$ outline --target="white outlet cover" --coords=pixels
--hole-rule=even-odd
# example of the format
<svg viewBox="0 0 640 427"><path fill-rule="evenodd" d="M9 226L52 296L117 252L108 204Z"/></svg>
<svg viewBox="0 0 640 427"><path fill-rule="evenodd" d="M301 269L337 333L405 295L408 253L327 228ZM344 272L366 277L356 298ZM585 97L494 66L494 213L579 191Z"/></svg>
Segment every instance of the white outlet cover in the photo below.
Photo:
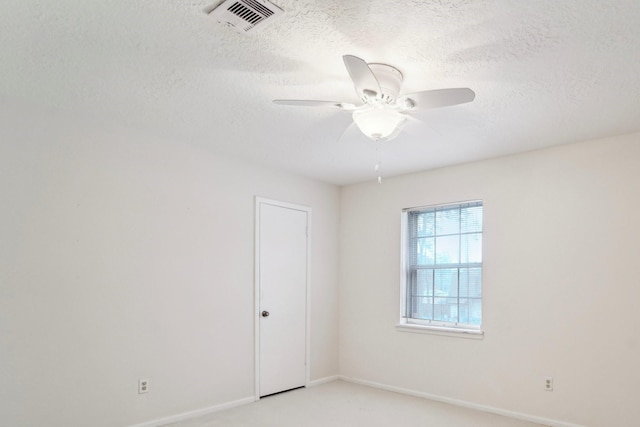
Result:
<svg viewBox="0 0 640 427"><path fill-rule="evenodd" d="M551 377L546 377L545 380L545 387L544 387L546 391L553 391L553 378Z"/></svg>
<svg viewBox="0 0 640 427"><path fill-rule="evenodd" d="M149 380L147 379L139 379L138 384L138 392L139 394L143 394L149 392Z"/></svg>

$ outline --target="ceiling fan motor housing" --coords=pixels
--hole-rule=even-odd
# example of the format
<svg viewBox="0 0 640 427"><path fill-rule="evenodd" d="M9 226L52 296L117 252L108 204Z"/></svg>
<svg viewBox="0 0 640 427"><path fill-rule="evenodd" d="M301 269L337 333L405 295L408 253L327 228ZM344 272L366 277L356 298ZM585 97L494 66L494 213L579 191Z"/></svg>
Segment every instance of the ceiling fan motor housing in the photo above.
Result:
<svg viewBox="0 0 640 427"><path fill-rule="evenodd" d="M399 94L403 79L402 73L396 68L387 64L375 63L367 64L378 81L382 93L377 97L386 103L393 103L397 98Z"/></svg>

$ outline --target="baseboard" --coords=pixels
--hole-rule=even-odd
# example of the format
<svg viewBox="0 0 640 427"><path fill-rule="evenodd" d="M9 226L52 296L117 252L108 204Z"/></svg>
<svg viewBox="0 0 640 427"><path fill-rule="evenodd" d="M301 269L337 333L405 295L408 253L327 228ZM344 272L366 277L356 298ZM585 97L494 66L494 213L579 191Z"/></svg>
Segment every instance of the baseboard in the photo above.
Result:
<svg viewBox="0 0 640 427"><path fill-rule="evenodd" d="M569 423L498 408L469 402L413 390L355 378L339 375L335 375L311 381L307 384L307 387L312 387L337 380L341 380L370 387L422 398L476 410L540 424L551 427L586 427L581 425ZM254 396L245 398L171 416L141 423L129 426L130 427L159 427L166 424L178 422L243 405L254 402L257 399Z"/></svg>
<svg viewBox="0 0 640 427"><path fill-rule="evenodd" d="M326 383L338 380L340 379L340 375L332 375L334 376L330 376L318 379L308 382L307 387L311 387L320 385Z"/></svg>
<svg viewBox="0 0 640 427"><path fill-rule="evenodd" d="M255 402L255 396L245 398L212 406L167 417L129 426L130 427L158 427L166 424L178 422L201 416L250 403Z"/></svg>
<svg viewBox="0 0 640 427"><path fill-rule="evenodd" d="M489 406L469 402L450 398L413 390L374 382L340 375L339 379L349 382L385 390L427 399L440 402L480 411L504 416L512 418L536 423L551 427L586 427L581 425L564 422L531 415Z"/></svg>

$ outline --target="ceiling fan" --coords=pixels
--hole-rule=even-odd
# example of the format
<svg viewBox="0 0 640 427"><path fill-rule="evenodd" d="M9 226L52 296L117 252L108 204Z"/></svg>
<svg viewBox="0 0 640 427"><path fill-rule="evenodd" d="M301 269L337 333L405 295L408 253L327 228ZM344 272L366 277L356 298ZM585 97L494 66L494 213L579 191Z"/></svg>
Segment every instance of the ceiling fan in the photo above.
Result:
<svg viewBox="0 0 640 427"><path fill-rule="evenodd" d="M367 63L362 59L352 55L344 55L343 60L349 74L355 86L356 92L363 104L358 106L353 103L316 100L291 100L277 99L272 101L277 104L286 105L316 107L331 107L347 111L352 111L353 119L360 130L368 137L376 141L393 139L399 133L407 117L405 113L409 112L455 105L473 101L476 95L470 88L454 88L422 91L399 96L403 75L398 69L388 64L374 63Z"/></svg>

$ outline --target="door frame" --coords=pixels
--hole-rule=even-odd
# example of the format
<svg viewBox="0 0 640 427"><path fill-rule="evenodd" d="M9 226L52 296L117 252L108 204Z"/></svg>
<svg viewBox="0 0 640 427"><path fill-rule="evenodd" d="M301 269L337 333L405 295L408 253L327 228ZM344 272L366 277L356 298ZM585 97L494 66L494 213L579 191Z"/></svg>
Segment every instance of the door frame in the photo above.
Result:
<svg viewBox="0 0 640 427"><path fill-rule="evenodd" d="M311 257L311 229L312 211L310 207L290 203L262 197L256 195L255 199L254 258L254 401L260 400L260 209L263 204L306 212L307 216L306 265L305 305L305 387L310 383L310 286L311 277L310 273Z"/></svg>

